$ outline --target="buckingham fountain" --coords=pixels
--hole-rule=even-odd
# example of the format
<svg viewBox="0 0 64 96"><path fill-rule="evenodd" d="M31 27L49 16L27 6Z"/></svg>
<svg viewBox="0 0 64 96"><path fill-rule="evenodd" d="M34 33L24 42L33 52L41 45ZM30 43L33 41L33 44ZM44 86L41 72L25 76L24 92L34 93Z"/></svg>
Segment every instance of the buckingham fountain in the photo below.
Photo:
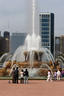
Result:
<svg viewBox="0 0 64 96"><path fill-rule="evenodd" d="M31 77L32 76L33 77L38 76L42 76L47 74L47 70L51 70L51 73L54 67L54 59L51 53L47 48L43 48L41 45L41 38L39 34L36 34L35 29L35 13L36 9L35 4L35 0L32 0L32 34L28 34L25 40L25 41L24 45L17 48L10 61L9 60L4 63L4 65L3 65L6 70L10 71L14 66L18 66L20 68L25 68L23 69L27 68L29 72L29 76Z"/></svg>

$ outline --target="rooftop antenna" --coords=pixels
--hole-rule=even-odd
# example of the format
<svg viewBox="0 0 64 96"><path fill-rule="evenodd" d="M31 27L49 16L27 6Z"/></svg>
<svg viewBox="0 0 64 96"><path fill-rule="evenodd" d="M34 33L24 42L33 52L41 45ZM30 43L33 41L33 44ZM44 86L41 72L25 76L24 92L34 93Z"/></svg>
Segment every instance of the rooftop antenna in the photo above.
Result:
<svg viewBox="0 0 64 96"><path fill-rule="evenodd" d="M9 20L8 21L8 31L10 29Z"/></svg>

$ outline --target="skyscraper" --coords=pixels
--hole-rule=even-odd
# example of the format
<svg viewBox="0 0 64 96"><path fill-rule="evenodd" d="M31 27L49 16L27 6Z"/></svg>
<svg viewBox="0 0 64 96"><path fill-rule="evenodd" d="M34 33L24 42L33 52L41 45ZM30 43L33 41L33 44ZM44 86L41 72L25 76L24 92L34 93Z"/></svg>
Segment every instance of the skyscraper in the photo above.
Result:
<svg viewBox="0 0 64 96"><path fill-rule="evenodd" d="M4 31L4 38L6 38L10 39L10 33L8 31Z"/></svg>
<svg viewBox="0 0 64 96"><path fill-rule="evenodd" d="M11 46L10 51L12 53L14 53L16 49L20 46L24 44L24 41L27 35L27 33L12 33L11 40L11 44L10 48Z"/></svg>
<svg viewBox="0 0 64 96"><path fill-rule="evenodd" d="M4 32L4 36L0 36L0 56L4 54L4 53L8 53L10 50L10 33L6 31Z"/></svg>
<svg viewBox="0 0 64 96"><path fill-rule="evenodd" d="M0 32L0 38L1 36L1 30Z"/></svg>
<svg viewBox="0 0 64 96"><path fill-rule="evenodd" d="M55 37L55 58L57 58L57 57L60 53L60 41L61 41L60 37Z"/></svg>
<svg viewBox="0 0 64 96"><path fill-rule="evenodd" d="M40 16L40 33L42 42L42 46L45 48L48 48L54 56L54 13L40 13L39 18Z"/></svg>
<svg viewBox="0 0 64 96"><path fill-rule="evenodd" d="M4 38L6 42L5 41L5 46L6 52L9 52L10 50L10 32L6 31L4 31Z"/></svg>

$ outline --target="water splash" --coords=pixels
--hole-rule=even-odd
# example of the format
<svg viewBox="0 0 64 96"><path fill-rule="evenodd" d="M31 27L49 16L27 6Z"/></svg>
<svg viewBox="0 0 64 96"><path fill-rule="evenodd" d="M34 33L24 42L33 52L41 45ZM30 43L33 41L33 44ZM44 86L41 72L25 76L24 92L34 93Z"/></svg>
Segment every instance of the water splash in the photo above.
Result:
<svg viewBox="0 0 64 96"><path fill-rule="evenodd" d="M35 1L37 0L32 0L32 34L30 35L29 33L27 36L25 40L25 41L24 45L19 47L15 52L13 57L12 60L23 61L24 61L24 52L29 52L29 57L30 55L29 59L30 58L29 62L31 63L29 64L33 64L33 57L34 53L32 52L36 51L39 52L39 51L43 52L42 61L47 61L47 62L51 61L54 62L53 56L52 55L50 51L46 48L42 48L41 43L41 39L40 35L36 35L35 30L35 18L36 6Z"/></svg>
<svg viewBox="0 0 64 96"><path fill-rule="evenodd" d="M29 69L31 71L29 72L30 74L32 73L33 76L38 71L34 69L32 69L34 63L34 54L35 54L34 52L37 52L37 53L42 52L43 53L41 62L47 62L47 63L49 62L52 61L52 64L54 62L54 59L50 51L47 48L44 48L41 46L41 38L40 35L36 35L36 33L35 33L35 11L36 11L36 8L35 8L35 0L32 0L32 10L34 11L32 12L32 34L31 35L30 34L27 35L26 39L25 39L25 42L23 46L19 46L15 52L12 58L12 63L15 59L16 61L24 62L25 60L24 52L27 52L28 54L27 56L29 55L29 64L30 64L31 69ZM38 54L38 58L39 58L39 54ZM28 57L27 57L28 58ZM48 66L48 65L47 65ZM49 67L48 67L49 68ZM33 71L32 71L33 70Z"/></svg>

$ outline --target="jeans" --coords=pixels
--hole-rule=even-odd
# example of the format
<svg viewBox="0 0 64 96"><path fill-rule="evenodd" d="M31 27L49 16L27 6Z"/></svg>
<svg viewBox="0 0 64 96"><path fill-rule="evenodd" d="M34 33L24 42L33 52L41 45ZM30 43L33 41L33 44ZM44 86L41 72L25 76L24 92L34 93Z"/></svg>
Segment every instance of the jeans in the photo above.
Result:
<svg viewBox="0 0 64 96"><path fill-rule="evenodd" d="M24 76L24 84L27 84L28 82L28 76Z"/></svg>

